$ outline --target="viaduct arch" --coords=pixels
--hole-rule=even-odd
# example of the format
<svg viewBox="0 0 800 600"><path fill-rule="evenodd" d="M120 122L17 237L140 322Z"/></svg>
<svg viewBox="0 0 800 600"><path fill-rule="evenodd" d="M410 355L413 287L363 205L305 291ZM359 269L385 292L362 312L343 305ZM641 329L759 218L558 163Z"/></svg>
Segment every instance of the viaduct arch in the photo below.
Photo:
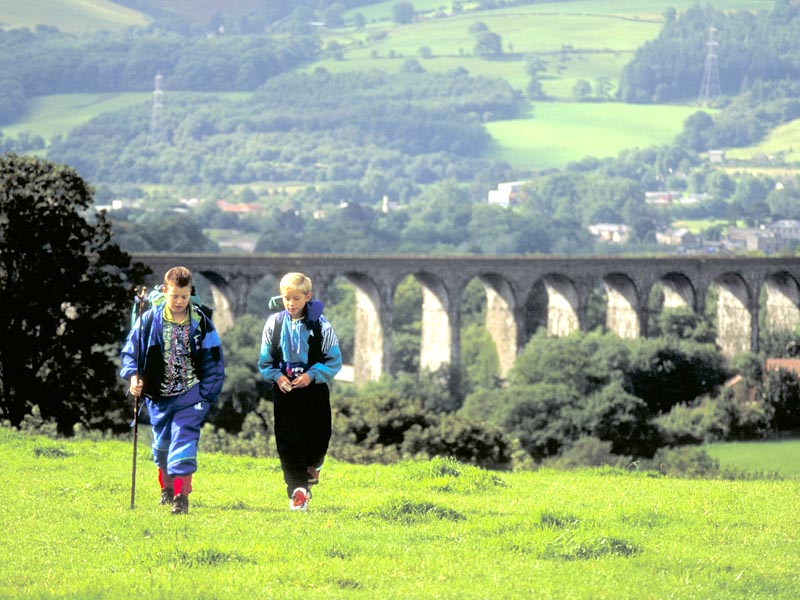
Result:
<svg viewBox="0 0 800 600"><path fill-rule="evenodd" d="M477 278L486 292L486 326L496 346L502 375L506 374L532 333L530 308L538 296L544 312L542 322L551 336L564 336L587 327L587 308L599 289L605 295L605 326L620 337L631 339L647 335L648 303L653 288L663 290L663 308L685 307L699 314L705 314L709 289L715 289L717 343L727 357L758 348L759 326L774 330L793 330L800 322L800 257L570 257L371 255L326 255L137 253L132 260L146 264L154 273L148 284L156 284L167 269L180 264L203 276L211 285L217 326L223 332L232 326L234 318L245 313L248 294L265 275L278 279L288 271L301 271L313 278L315 295L324 298L326 287L337 277L345 277L356 289L356 315L353 368L362 380L376 380L391 365L392 307L394 290L409 274L418 281L423 291L420 367L431 370L460 363L460 299L468 283Z"/></svg>

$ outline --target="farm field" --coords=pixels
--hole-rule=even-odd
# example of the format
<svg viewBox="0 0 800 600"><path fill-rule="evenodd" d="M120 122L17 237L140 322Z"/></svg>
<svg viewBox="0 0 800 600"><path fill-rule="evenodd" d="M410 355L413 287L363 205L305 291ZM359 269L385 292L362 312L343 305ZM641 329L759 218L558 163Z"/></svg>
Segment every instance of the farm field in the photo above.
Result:
<svg viewBox="0 0 800 600"><path fill-rule="evenodd" d="M109 0L0 0L0 28L7 29L26 27L33 30L39 23L54 26L63 32L77 34L89 31L122 29L138 26L146 26L151 21L146 15Z"/></svg>
<svg viewBox="0 0 800 600"><path fill-rule="evenodd" d="M4 136L15 137L23 133L42 136L47 143L56 135L65 135L73 128L80 125L101 114L121 109L131 105L152 102L152 92L130 92L132 93L86 94L61 94L36 97L30 100L29 107L24 119L12 125L3 126L1 130ZM190 93L195 96L207 96L222 97L232 100L250 98L250 92L231 92L222 94L200 93ZM188 93L167 91L168 95L178 97Z"/></svg>
<svg viewBox="0 0 800 600"><path fill-rule="evenodd" d="M3 136L15 137L23 133L42 136L47 143L56 135L64 135L74 128L105 112L113 111L134 104L151 101L153 93L134 92L119 94L59 94L32 98L29 102L28 109L23 120L2 127Z"/></svg>
<svg viewBox="0 0 800 600"><path fill-rule="evenodd" d="M800 580L800 515L792 509L800 492L800 480L727 481L675 479L652 473L603 468L578 471L490 472L444 459L366 466L328 461L308 513L290 513L277 459L228 456L201 452L189 515L173 516L159 502L148 446L140 440L135 510L130 509L131 444L119 441L53 440L0 428L0 459L7 484L0 492L0 517L11 525L0 530L0 598L170 598L179 589L181 598L355 598L451 598L626 599L643 598L702 599L795 599Z"/></svg>
<svg viewBox="0 0 800 600"><path fill-rule="evenodd" d="M800 118L779 126L772 130L763 141L752 146L726 149L726 158L750 161L755 159L757 162L760 155L769 159L781 159L788 163L800 163Z"/></svg>
<svg viewBox="0 0 800 600"><path fill-rule="evenodd" d="M787 477L800 477L800 440L777 440L775 441L733 442L707 444L704 448L708 454L720 461L721 465L746 470L752 472L774 472Z"/></svg>
<svg viewBox="0 0 800 600"><path fill-rule="evenodd" d="M375 69L396 72L413 58L425 69L433 72L464 68L474 76L501 77L522 94L529 80L524 67L528 57L538 57L547 65L540 75L543 88L552 101L535 103L529 116L511 121L487 122L487 128L496 141L489 154L520 168L559 168L588 156L615 156L623 149L669 143L681 130L684 119L699 108L695 106L626 105L614 103L575 103L572 89L578 81L588 81L594 89L600 79L610 83L609 93L614 94L620 72L641 45L659 35L665 9L687 10L694 0L671 2L651 0L573 0L569 2L543 2L490 11L470 11L445 18L431 18L444 5L436 0L420 0L413 5L422 18L408 25L399 26L392 21L392 2L360 7L344 14L347 22L358 12L366 18L365 28L322 29L323 46L335 40L342 48L341 59L330 57L307 66L307 71L322 67L334 72ZM26 132L43 136L46 142L101 113L152 98L148 93L79 94L34 98L24 119L2 128L4 136L14 137ZM82 13L102 14L103 7L123 8L106 1L90 4L69 0L34 0L26 4L0 0L0 19L23 18L58 26L57 19L67 23L67 13L76 12L87 29L101 28ZM780 155L795 161L800 147L800 124L786 125L755 148L729 150L729 157L749 159L754 154ZM472 55L475 38L468 29L479 21L502 36L504 56L494 61ZM708 4L727 10L770 10L774 0L713 0ZM206 14L211 3L206 0L159 0L163 8ZM239 12L253 7L255 0L236 0L229 9ZM430 52L423 59L422 47Z"/></svg>
<svg viewBox="0 0 800 600"><path fill-rule="evenodd" d="M518 168L530 169L557 168L591 155L599 158L615 156L624 149L667 144L681 131L684 120L696 111L696 107L664 105L637 105L616 103L542 102L536 102L531 114L528 118L485 123L486 127L496 142L491 154L493 158L506 161Z"/></svg>

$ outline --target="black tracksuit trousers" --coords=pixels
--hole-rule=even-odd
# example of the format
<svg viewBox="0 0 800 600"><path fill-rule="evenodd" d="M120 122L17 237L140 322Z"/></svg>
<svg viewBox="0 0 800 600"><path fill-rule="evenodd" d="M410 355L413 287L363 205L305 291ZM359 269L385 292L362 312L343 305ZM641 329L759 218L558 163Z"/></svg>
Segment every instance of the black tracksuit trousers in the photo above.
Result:
<svg viewBox="0 0 800 600"><path fill-rule="evenodd" d="M297 388L285 394L274 385L274 413L276 444L287 488L287 494L291 499L293 490L299 487L309 489L309 478L308 467L316 468L322 465L327 451L331 435L331 421L330 391L326 384L313 383L305 388Z"/></svg>

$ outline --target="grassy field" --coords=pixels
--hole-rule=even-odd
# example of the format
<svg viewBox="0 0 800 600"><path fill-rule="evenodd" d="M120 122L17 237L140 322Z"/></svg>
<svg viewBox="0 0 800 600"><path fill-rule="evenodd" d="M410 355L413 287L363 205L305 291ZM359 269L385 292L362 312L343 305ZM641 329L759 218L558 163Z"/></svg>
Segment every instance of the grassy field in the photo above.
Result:
<svg viewBox="0 0 800 600"><path fill-rule="evenodd" d="M104 112L113 111L134 104L152 101L152 93L126 93L122 94L59 94L32 98L28 104L28 109L23 119L12 125L5 126L1 129L5 136L15 137L24 132L42 136L47 143L57 134L65 135L73 128Z"/></svg>
<svg viewBox="0 0 800 600"><path fill-rule="evenodd" d="M485 125L495 142L491 155L496 159L504 160L516 167L535 169L559 167L587 156L603 157L616 156L622 149L668 144L681 129L683 121L697 109L693 107L678 106L630 105L618 103L539 102L534 104L532 115L522 119L490 122Z"/></svg>
<svg viewBox="0 0 800 600"><path fill-rule="evenodd" d="M189 516L173 516L160 505L147 448L140 445L136 509L130 510L130 444L121 442L59 441L23 435L0 428L0 463L5 483L0 495L0 598L234 598L365 598L382 598L693 599L794 599L800 586L800 518L796 510L800 481L691 481L605 468L573 472L551 471L495 473L441 459L384 466L357 466L329 460L308 513L290 513L277 460L202 454Z"/></svg>
<svg viewBox="0 0 800 600"><path fill-rule="evenodd" d="M588 156L615 156L622 149L670 143L682 128L682 123L697 107L630 105L615 103L575 103L571 93L576 81L587 80L593 87L601 77L609 81L614 89L621 71L639 46L658 35L667 6L686 11L695 0L666 1L646 0L573 0L569 2L542 2L499 10L467 12L445 18L432 18L435 11L448 5L436 0L419 0L413 3L421 18L410 25L398 26L392 22L393 1L357 8L345 14L347 20L359 11L366 19L366 27L322 30L324 45L334 40L344 48L341 60L327 59L308 66L309 71L321 66L333 72L374 69L397 72L410 57L416 59L427 71L438 72L464 67L473 75L505 78L515 89L524 90L528 80L524 65L528 56L538 56L548 65L541 74L544 91L557 102L536 102L530 114L516 120L487 123L487 127L495 142L489 155L521 168L557 168ZM25 131L43 136L47 141L96 115L135 102L150 101L149 93L105 95L62 95L33 99L25 118L2 129L4 135L14 137ZM38 0L23 4L0 0L0 9L9 4L8 15L22 13L26 18L54 24L52 17L62 18L62 11L99 11L107 2L86 3L75 0ZM469 27L479 21L503 37L504 58L492 61L472 55L475 38L469 31ZM772 154L789 149L791 159L800 147L800 125L790 124L752 151ZM710 5L727 10L769 10L773 0L711 0ZM208 0L160 0L163 7L205 15L214 4ZM238 12L252 7L254 0L236 0L229 9ZM430 58L422 58L420 51L424 46L430 50ZM744 151L734 149L728 154L734 158Z"/></svg>
<svg viewBox="0 0 800 600"><path fill-rule="evenodd" d="M800 440L780 440L765 442L745 442L709 444L704 447L707 453L720 461L722 465L738 469L743 469L753 472L776 472L782 476L800 476Z"/></svg>
<svg viewBox="0 0 800 600"><path fill-rule="evenodd" d="M27 27L33 30L39 23L54 26L67 33L80 33L89 31L123 29L136 26L146 26L149 22L149 18L140 13L109 0L0 0L0 28L6 29Z"/></svg>
<svg viewBox="0 0 800 600"><path fill-rule="evenodd" d="M789 163L800 163L800 119L777 127L769 133L767 137L759 143L752 146L737 148L726 149L726 157L733 159L750 160L760 155L772 159L780 159Z"/></svg>
<svg viewBox="0 0 800 600"><path fill-rule="evenodd" d="M103 113L121 109L134 104L144 103L151 104L153 96L151 92L133 92L117 94L59 94L32 98L29 102L29 107L24 119L14 124L1 128L4 136L15 137L24 132L34 135L40 135L48 142L57 134L65 135L73 128ZM192 96L199 97L206 96L225 97L232 100L248 98L251 94L247 92L233 92L222 94L214 94L196 93ZM167 92L171 95L180 96L183 92Z"/></svg>

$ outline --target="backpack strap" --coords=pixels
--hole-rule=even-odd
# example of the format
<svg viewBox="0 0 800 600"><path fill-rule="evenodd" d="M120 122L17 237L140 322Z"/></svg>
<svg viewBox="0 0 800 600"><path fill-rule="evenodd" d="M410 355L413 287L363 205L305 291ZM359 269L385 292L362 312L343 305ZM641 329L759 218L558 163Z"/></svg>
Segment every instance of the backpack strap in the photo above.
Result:
<svg viewBox="0 0 800 600"><path fill-rule="evenodd" d="M280 343L280 339L283 320L285 315L284 311L277 314L274 324L271 339L271 345L273 356L273 368L279 368L281 362L283 357Z"/></svg>
<svg viewBox="0 0 800 600"><path fill-rule="evenodd" d="M323 361L321 323L319 319L311 321L311 328L314 334L310 337L309 344L308 367ZM273 368L278 368L283 359L282 350L280 343L281 333L286 312L282 310L277 316L274 324L271 339L271 345L273 353Z"/></svg>

